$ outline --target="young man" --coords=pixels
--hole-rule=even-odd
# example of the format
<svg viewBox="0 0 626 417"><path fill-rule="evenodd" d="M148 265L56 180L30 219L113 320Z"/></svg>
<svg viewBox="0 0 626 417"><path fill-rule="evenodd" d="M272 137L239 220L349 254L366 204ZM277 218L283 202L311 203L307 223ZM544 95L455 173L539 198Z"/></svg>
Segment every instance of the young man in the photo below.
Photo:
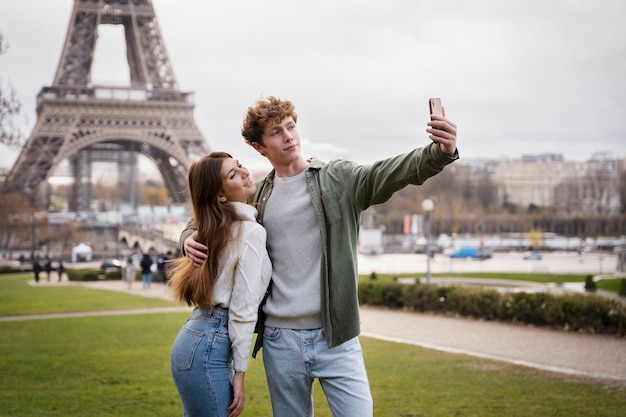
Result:
<svg viewBox="0 0 626 417"><path fill-rule="evenodd" d="M445 117L433 115L426 129L433 144L367 166L344 160L325 163L313 158L307 160L302 156L295 109L291 101L268 97L249 108L241 130L245 141L269 160L275 169L257 183L257 190L250 202L257 207L259 222L266 228L268 251L273 264L271 291L263 308L266 318L263 333L263 357L274 417L313 416L312 388L315 377L319 380L334 416L372 416L373 404L358 336L360 332L358 289L357 246L360 216L369 206L387 201L393 193L410 184L419 185L459 157L456 148L456 125ZM206 247L195 240L195 224L193 218L181 234L180 243L188 259L199 266L206 257Z"/></svg>

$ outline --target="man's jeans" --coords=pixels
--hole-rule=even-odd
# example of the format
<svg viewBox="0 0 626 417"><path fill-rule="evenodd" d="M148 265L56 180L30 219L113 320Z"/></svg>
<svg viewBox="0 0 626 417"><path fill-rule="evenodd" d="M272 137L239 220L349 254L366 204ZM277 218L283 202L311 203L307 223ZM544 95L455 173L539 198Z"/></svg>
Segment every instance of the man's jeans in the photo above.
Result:
<svg viewBox="0 0 626 417"><path fill-rule="evenodd" d="M268 327L264 330L264 339L262 352L274 417L310 417L314 415L313 404L313 379L318 378L327 399L333 416L340 417L365 417L373 415L373 403L359 339L355 338L333 348L328 347L323 329L297 330Z"/></svg>

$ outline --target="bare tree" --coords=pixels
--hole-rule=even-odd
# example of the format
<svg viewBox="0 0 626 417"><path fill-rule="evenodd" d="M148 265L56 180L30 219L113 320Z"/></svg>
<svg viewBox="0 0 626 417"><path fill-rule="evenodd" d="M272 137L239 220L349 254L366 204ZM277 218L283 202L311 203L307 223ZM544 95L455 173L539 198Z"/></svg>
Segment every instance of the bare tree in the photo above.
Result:
<svg viewBox="0 0 626 417"><path fill-rule="evenodd" d="M0 78L0 143L10 146L21 146L23 141L24 135L22 131L16 123L15 120L20 113L21 109L21 104L17 97L17 92L10 83L5 83ZM9 47L1 32L0 35L0 55L5 54Z"/></svg>
<svg viewBox="0 0 626 417"><path fill-rule="evenodd" d="M619 177L615 174L616 170L605 161L594 162L589 168L584 180L587 185L587 189L585 193L585 200L586 212L590 214L598 214L603 215L613 213L613 207L619 205Z"/></svg>
<svg viewBox="0 0 626 417"><path fill-rule="evenodd" d="M20 247L28 247L30 240L30 228L35 220L34 219L32 210L27 199L21 193L8 192L0 195L0 254L7 256L13 248Z"/></svg>
<svg viewBox="0 0 626 417"><path fill-rule="evenodd" d="M8 44L5 40L3 35L0 31L0 55L5 53L8 49Z"/></svg>
<svg viewBox="0 0 626 417"><path fill-rule="evenodd" d="M554 201L555 209L559 212L566 215L579 214L583 213L582 201L583 199L583 187L581 182L576 179L569 178L562 181L559 185L554 188Z"/></svg>
<svg viewBox="0 0 626 417"><path fill-rule="evenodd" d="M620 198L621 214L626 213L626 172L622 172L620 180L619 192Z"/></svg>

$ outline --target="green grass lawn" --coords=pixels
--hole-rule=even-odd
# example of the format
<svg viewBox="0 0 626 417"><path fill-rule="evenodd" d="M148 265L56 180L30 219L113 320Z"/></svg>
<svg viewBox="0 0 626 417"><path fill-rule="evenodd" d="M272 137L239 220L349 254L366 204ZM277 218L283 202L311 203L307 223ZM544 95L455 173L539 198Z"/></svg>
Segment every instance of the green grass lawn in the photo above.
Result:
<svg viewBox="0 0 626 417"><path fill-rule="evenodd" d="M111 416L181 416L180 402L169 372L169 351L177 332L189 313L149 314L0 322L0 416L84 416L88 417ZM510 416L623 417L626 409L626 387L466 356L439 352L410 345L382 341L363 337L361 340L375 404L375 416L435 417L464 416ZM46 296L52 305L63 303L51 299L81 299L85 305L75 300L71 311L86 311L94 300L105 297L113 308L129 308L128 297L136 298L136 305L142 307L158 300L85 288L78 298L73 287L58 287L58 292L47 292ZM261 357L251 360L246 379L247 403L243 416L271 416ZM5 302L5 289L13 287L10 314L18 314L21 306L24 312L46 312L48 306L32 295L32 291L42 291L0 276L0 306ZM315 403L317 416L331 416L320 389L316 383ZM30 305L32 298L39 307Z"/></svg>
<svg viewBox="0 0 626 417"><path fill-rule="evenodd" d="M92 311L172 306L177 305L166 300L156 299L109 291L100 291L78 286L68 285L27 285L27 281L32 279L31 274L22 273L18 274L0 274L0 316L6 316L11 315Z"/></svg>

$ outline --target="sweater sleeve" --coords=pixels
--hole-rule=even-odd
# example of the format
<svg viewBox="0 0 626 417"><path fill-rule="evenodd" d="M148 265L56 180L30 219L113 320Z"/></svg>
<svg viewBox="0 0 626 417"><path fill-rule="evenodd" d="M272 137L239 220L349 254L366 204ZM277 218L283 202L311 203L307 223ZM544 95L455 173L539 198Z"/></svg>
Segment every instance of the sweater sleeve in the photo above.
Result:
<svg viewBox="0 0 626 417"><path fill-rule="evenodd" d="M192 217L187 223L185 228L181 233L179 240L179 244L180 248L182 254L185 255L184 248L184 242L193 232L197 230L197 226L194 218Z"/></svg>
<svg viewBox="0 0 626 417"><path fill-rule="evenodd" d="M253 335L258 313L258 308L269 282L271 274L271 269L266 247L266 234L265 229L253 222L246 222L248 226L242 240L239 255L239 259L235 271L234 281L229 310L229 334L232 346L235 372L247 372Z"/></svg>

